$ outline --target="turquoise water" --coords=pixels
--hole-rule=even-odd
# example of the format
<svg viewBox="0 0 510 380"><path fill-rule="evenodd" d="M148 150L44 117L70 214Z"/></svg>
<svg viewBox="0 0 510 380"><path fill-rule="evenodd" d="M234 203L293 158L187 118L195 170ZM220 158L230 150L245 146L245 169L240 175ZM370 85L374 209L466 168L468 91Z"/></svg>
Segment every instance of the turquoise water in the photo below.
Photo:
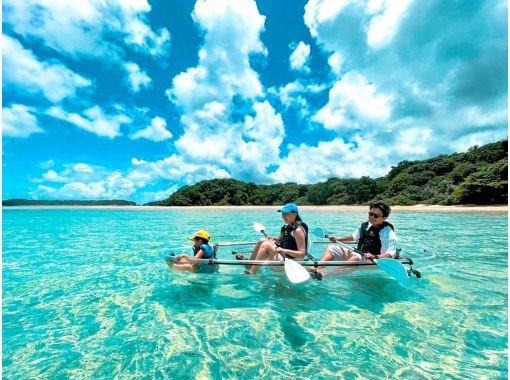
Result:
<svg viewBox="0 0 510 380"><path fill-rule="evenodd" d="M508 220L506 214L395 213L390 218L397 228L404 254L419 256L424 250L437 253L436 259L420 261L414 266L424 274L421 280L412 280L409 288L403 288L381 271L365 271L292 286L282 275L244 276L231 266L221 275L202 275L172 271L161 258L170 247L188 245L187 237L199 228L207 228L213 236L213 242L256 241L259 237L251 228L253 221L264 223L268 233L276 234L282 221L277 213L269 210L238 211L232 210L207 211L165 210L157 211L73 209L3 209L3 306L3 377L7 379L46 378L109 378L228 379L273 378L277 379L394 378L430 379L507 378ZM305 212L301 214L311 228L319 226L339 234L350 233L366 216L366 212ZM220 250L219 258L231 259L230 249ZM312 253L318 257L324 246L314 244Z"/></svg>

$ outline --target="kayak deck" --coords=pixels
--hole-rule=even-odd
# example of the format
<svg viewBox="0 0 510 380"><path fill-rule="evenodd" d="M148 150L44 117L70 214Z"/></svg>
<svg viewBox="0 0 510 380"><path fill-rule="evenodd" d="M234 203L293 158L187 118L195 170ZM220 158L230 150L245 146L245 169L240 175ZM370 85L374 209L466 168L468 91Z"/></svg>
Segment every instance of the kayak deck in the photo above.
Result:
<svg viewBox="0 0 510 380"><path fill-rule="evenodd" d="M284 266L284 261L266 260L236 260L214 259L189 259L189 261L197 264L208 265L256 265L272 267ZM345 266L354 267L376 266L376 264L370 261L326 261L304 260L300 261L296 260L301 265L307 267L314 267L318 266L331 267ZM164 259L169 265L176 262L177 256L169 255ZM412 265L413 263L412 259L408 258L401 258L396 260L407 265Z"/></svg>

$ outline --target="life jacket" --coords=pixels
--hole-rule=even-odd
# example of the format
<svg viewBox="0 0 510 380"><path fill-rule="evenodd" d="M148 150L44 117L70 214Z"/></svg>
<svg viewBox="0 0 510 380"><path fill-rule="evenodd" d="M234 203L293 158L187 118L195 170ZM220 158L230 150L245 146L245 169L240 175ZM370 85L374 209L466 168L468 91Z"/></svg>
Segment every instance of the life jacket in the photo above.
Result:
<svg viewBox="0 0 510 380"><path fill-rule="evenodd" d="M305 251L308 246L308 228L307 224L301 221L297 221L290 225L286 225L281 228L281 230L277 245L282 248L297 251L298 249L296 241L294 237L294 233L298 228L302 228L305 233Z"/></svg>
<svg viewBox="0 0 510 380"><path fill-rule="evenodd" d="M202 244L198 247L193 246L193 252L195 256L200 250L203 250L204 252L203 259L208 259L213 258L214 254L214 249L208 244Z"/></svg>
<svg viewBox="0 0 510 380"><path fill-rule="evenodd" d="M364 253L369 252L375 255L379 255L381 253L381 249L382 245L380 237L380 231L388 226L394 231L393 225L387 222L383 222L383 224L379 226L371 226L367 230L368 222L365 222L361 224L359 231L360 235L358 242L357 249L358 250Z"/></svg>

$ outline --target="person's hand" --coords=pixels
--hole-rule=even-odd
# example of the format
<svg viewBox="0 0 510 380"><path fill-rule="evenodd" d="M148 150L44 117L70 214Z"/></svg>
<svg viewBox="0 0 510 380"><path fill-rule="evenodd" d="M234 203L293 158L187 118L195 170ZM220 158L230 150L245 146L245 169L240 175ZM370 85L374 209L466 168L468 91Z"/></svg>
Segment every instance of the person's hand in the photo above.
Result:
<svg viewBox="0 0 510 380"><path fill-rule="evenodd" d="M333 236L330 236L329 239L331 242L336 243L337 242L337 238Z"/></svg>
<svg viewBox="0 0 510 380"><path fill-rule="evenodd" d="M283 257L287 256L283 252L284 249L281 247L276 247L275 249L275 253L278 254L279 254Z"/></svg>
<svg viewBox="0 0 510 380"><path fill-rule="evenodd" d="M364 257L365 261L373 261L374 259L378 259L378 256L374 255L369 252L365 253Z"/></svg>

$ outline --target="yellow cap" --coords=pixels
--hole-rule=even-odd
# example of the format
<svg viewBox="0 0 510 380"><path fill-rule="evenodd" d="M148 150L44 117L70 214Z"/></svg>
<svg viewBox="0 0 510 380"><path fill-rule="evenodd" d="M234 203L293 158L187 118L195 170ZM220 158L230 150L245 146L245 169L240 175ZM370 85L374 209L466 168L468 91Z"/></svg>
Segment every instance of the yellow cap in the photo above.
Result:
<svg viewBox="0 0 510 380"><path fill-rule="evenodd" d="M207 231L203 230L199 230L189 239L195 242L196 238L202 238L208 240L210 240L210 235Z"/></svg>

